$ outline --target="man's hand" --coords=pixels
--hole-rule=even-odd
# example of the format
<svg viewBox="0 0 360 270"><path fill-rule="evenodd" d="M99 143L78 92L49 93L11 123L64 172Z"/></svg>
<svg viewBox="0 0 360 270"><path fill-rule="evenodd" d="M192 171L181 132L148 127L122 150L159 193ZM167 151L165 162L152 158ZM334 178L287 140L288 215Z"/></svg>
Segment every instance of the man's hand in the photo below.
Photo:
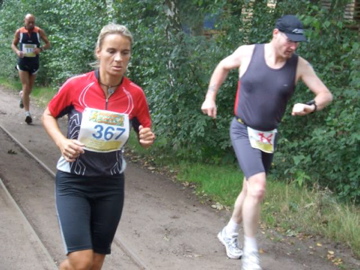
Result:
<svg viewBox="0 0 360 270"><path fill-rule="evenodd" d="M201 107L202 112L215 119L217 115L217 109L215 101L213 99L207 98L203 103Z"/></svg>
<svg viewBox="0 0 360 270"><path fill-rule="evenodd" d="M35 48L34 51L35 54L37 55L41 54L39 53L42 52L42 49L40 48Z"/></svg>
<svg viewBox="0 0 360 270"><path fill-rule="evenodd" d="M24 53L22 51L18 51L17 54L17 55L19 58L23 58L24 57Z"/></svg>
<svg viewBox="0 0 360 270"><path fill-rule="evenodd" d="M300 103L298 103L293 106L292 113L290 113L294 116L303 116L308 114L314 112L315 108L315 105L308 105Z"/></svg>

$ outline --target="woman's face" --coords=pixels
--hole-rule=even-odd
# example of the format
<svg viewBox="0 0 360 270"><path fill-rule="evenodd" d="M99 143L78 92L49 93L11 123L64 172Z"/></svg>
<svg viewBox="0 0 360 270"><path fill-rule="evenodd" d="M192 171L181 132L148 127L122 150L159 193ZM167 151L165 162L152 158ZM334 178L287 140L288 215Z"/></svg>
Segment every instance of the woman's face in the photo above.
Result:
<svg viewBox="0 0 360 270"><path fill-rule="evenodd" d="M108 34L104 39L100 50L100 48L97 49L96 54L99 60L100 66L100 70L110 76L114 76L121 77L125 74L131 55L131 43L130 39L120 34Z"/></svg>

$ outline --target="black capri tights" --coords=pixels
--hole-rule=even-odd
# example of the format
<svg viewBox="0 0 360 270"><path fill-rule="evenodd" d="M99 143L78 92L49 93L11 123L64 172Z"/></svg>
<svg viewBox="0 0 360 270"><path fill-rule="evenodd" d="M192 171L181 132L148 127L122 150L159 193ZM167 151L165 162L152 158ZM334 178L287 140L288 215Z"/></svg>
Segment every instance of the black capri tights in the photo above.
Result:
<svg viewBox="0 0 360 270"><path fill-rule="evenodd" d="M59 223L66 254L76 251L91 249L95 252L101 254L111 254L111 244L121 217L124 201L124 175L109 176L103 177L85 177L58 171L56 177L56 204Z"/></svg>

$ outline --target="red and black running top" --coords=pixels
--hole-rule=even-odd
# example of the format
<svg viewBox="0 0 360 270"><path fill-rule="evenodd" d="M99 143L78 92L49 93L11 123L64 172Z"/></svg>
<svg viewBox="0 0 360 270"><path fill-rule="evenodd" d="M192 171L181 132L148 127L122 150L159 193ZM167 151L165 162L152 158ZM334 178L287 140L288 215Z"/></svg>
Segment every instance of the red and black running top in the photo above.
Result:
<svg viewBox="0 0 360 270"><path fill-rule="evenodd" d="M82 113L85 108L89 108L112 111L129 115L129 119L136 131L139 125L146 127L151 127L151 119L147 102L145 95L142 89L125 77L111 96L107 99L104 92L101 87L94 71L88 73L73 77L67 80L62 86L50 102L48 106L50 112L53 117L58 118L68 114L68 126L67 137L71 139L77 139L78 137L82 118ZM79 175L94 176L99 176L114 175L122 173L125 168L125 162L122 156L122 150L105 153L86 151L74 162L69 163L62 157L58 160L57 168L58 170Z"/></svg>

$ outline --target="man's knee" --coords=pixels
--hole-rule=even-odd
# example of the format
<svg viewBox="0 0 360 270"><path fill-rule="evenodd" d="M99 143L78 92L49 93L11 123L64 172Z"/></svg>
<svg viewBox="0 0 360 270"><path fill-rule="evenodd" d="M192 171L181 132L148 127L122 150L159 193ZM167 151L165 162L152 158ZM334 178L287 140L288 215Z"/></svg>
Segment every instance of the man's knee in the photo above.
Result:
<svg viewBox="0 0 360 270"><path fill-rule="evenodd" d="M266 180L265 173L260 173L251 177L247 180L248 182L247 194L248 196L252 196L255 199L261 201L264 199L266 190Z"/></svg>

